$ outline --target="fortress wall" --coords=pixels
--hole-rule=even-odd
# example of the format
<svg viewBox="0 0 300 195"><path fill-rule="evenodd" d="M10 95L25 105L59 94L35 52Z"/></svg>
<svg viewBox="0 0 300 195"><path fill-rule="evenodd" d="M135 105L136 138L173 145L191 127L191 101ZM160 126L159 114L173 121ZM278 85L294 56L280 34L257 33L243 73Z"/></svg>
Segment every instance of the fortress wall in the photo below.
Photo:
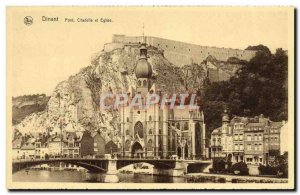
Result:
<svg viewBox="0 0 300 195"><path fill-rule="evenodd" d="M142 43L143 41L143 37L141 36L133 36L117 35L113 35L113 37L112 42L115 43Z"/></svg>
<svg viewBox="0 0 300 195"><path fill-rule="evenodd" d="M170 61L176 65L182 66L183 65L188 64L192 61L199 64L210 55L214 56L217 59L221 61L226 61L230 57L236 57L242 60L248 61L255 55L255 51L242 50L227 48L222 48L202 46L176 41L161 38L145 36L145 41L148 45L156 47L165 51L165 57ZM143 36L136 36L114 35L113 38L113 43L143 43Z"/></svg>
<svg viewBox="0 0 300 195"><path fill-rule="evenodd" d="M122 43L106 43L108 44L104 44L104 50L105 52L109 52L115 49L122 48L124 47L124 44Z"/></svg>
<svg viewBox="0 0 300 195"><path fill-rule="evenodd" d="M221 48L213 47L201 46L193 44L186 43L175 41L160 38L152 37L147 37L146 40L147 44L151 45L158 48L162 49L166 51L170 51L174 52L188 55L192 57L193 58L198 57L203 59L207 58L207 56L211 55L215 57L219 60L222 61L226 61L230 57L236 57L240 59L249 61L255 54L256 52L254 51L242 50L227 48Z"/></svg>
<svg viewBox="0 0 300 195"><path fill-rule="evenodd" d="M164 54L165 58L169 59L167 60L169 61L173 64L177 66L181 66L189 64L191 64L193 61L191 57L192 56L190 56L183 54L173 52L165 51Z"/></svg>

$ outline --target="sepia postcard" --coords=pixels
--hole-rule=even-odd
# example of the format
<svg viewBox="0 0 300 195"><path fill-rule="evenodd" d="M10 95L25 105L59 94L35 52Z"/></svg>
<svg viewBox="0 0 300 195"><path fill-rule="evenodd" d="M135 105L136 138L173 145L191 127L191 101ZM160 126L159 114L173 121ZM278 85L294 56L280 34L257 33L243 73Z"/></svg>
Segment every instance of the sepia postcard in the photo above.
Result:
<svg viewBox="0 0 300 195"><path fill-rule="evenodd" d="M7 189L48 189L135 190L139 189L198 190L293 190L295 186L294 69L294 7L188 7L180 6L122 7L72 6L68 7L10 6L6 8L7 24Z"/></svg>

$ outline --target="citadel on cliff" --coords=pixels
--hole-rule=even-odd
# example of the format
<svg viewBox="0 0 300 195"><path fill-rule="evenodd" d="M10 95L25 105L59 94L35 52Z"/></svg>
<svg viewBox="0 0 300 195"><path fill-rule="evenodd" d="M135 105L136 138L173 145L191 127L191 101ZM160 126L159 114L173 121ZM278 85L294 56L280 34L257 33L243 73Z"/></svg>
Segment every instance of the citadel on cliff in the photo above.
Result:
<svg viewBox="0 0 300 195"><path fill-rule="evenodd" d="M112 39L112 43L108 43L104 45L104 51L109 52L113 50L118 48L122 48L127 45L131 45L140 44L144 42L148 45L146 46L157 48L158 50L162 50L166 59L176 66L181 67L186 65L197 64L199 65L205 63L209 70L207 73L210 81L215 82L227 80L233 75L238 68L238 63L236 64L227 63L229 59L237 59L243 61L248 61L255 56L256 51L250 50L243 50L228 48L223 48L203 46L171 40L156 37L148 36L133 36L117 35L113 35ZM213 61L218 61L218 64L211 62Z"/></svg>

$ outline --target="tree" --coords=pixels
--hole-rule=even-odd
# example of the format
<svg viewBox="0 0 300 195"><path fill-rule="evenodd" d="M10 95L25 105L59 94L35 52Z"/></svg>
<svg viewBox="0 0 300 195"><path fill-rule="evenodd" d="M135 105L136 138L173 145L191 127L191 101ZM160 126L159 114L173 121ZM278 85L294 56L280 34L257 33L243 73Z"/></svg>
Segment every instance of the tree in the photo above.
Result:
<svg viewBox="0 0 300 195"><path fill-rule="evenodd" d="M225 163L224 159L220 158L215 158L213 161L213 167L212 169L214 173L222 173L226 171L226 161Z"/></svg>
<svg viewBox="0 0 300 195"><path fill-rule="evenodd" d="M257 46L249 46L247 50L257 50L256 55L248 62L239 69L234 76L227 81L211 83L207 82L202 97L201 105L204 111L206 124L209 131L210 132L221 125L221 116L224 108L227 107L229 110L231 115L246 116L256 116L262 114L275 121L283 120L287 120L288 116L287 117L288 112L287 108L288 102L287 92L288 88L287 82L288 78L288 57L285 51L281 49L276 50L275 54L272 54L266 46L259 45Z"/></svg>
<svg viewBox="0 0 300 195"><path fill-rule="evenodd" d="M232 165L231 170L232 173L236 174L236 173L240 175L249 175L249 170L246 163L242 162L237 162L239 163L234 163L236 164Z"/></svg>
<svg viewBox="0 0 300 195"><path fill-rule="evenodd" d="M265 46L261 44L260 45L254 46L249 46L244 50L249 50L260 51L264 51L270 53L271 53L268 47Z"/></svg>

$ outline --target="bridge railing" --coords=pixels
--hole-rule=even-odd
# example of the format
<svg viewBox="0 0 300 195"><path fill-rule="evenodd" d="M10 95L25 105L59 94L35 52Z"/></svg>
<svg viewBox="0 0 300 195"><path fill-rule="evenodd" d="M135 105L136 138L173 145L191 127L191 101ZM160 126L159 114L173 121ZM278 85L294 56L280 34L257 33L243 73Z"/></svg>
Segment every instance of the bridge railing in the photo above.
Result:
<svg viewBox="0 0 300 195"><path fill-rule="evenodd" d="M24 162L41 161L45 161L50 160L48 161L63 160L61 159L66 160L139 160L155 160L170 161L174 160L181 161L188 161L193 162L206 161L208 162L212 160L210 159L197 160L189 159L171 158L163 158L147 157L141 158L133 157L135 158L130 157L114 156L110 156L112 155L108 154L103 157L78 157L74 158L62 157L55 157L43 158L33 159L35 158L29 159L12 159L12 161L13 163L18 162Z"/></svg>

